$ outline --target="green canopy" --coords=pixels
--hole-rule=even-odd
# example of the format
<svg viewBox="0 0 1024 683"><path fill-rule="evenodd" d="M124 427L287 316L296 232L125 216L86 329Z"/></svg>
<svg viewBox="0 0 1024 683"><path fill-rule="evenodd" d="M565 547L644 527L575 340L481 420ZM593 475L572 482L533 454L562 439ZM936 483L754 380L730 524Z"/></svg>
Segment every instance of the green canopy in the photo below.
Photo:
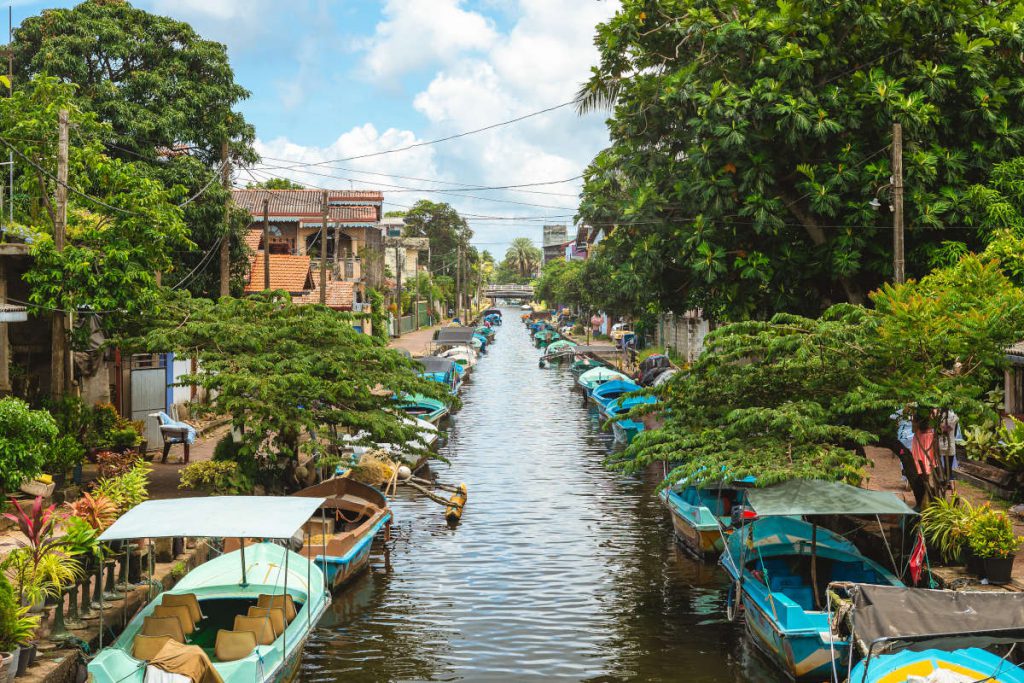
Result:
<svg viewBox="0 0 1024 683"><path fill-rule="evenodd" d="M892 493L862 489L842 483L817 480L792 480L765 488L747 490L747 499L749 504L759 517L814 515L880 515L884 514L913 515L917 513Z"/></svg>

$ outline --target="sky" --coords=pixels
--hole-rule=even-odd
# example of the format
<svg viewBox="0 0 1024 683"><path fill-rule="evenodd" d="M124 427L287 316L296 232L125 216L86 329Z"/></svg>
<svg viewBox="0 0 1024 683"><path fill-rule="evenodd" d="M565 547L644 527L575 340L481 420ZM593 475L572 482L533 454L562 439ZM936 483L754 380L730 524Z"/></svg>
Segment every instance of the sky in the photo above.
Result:
<svg viewBox="0 0 1024 683"><path fill-rule="evenodd" d="M385 210L402 210L422 198L449 202L469 219L477 246L501 257L512 238L525 235L540 245L543 223L572 224L583 168L608 142L603 113L579 117L571 105L457 140L359 159L349 158L399 148L495 124L569 102L596 62L595 25L614 14L617 0L134 0L135 6L191 23L203 37L226 44L237 81L252 93L239 109L256 129L263 165L237 175L238 183L275 176L288 177L314 187L379 189L385 193ZM58 0L14 0L14 22L48 7L77 4ZM470 190L475 186L501 186L568 181L507 190ZM295 164L322 163L297 170Z"/></svg>

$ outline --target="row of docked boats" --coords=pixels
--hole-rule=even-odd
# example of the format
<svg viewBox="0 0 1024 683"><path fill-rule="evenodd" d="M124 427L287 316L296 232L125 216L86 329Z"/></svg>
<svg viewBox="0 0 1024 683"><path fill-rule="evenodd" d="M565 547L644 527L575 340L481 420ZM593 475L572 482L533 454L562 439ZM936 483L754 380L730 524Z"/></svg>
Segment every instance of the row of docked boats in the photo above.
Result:
<svg viewBox="0 0 1024 683"><path fill-rule="evenodd" d="M336 476L287 497L234 496L147 501L128 511L100 536L105 544L175 537L223 539L223 552L192 570L170 589L155 593L112 644L102 648L88 664L89 678L95 683L208 683L235 682L275 683L291 681L297 674L304 645L335 593L368 566L372 542L393 520L386 496L375 488L345 476ZM454 396L495 336L495 328L501 324L500 311L493 309L484 314L478 327L444 327L434 336L433 355L418 358L421 377L446 385ZM419 432L416 450L426 450L438 440L438 424L449 411L449 403L423 396L396 396L396 407ZM367 434L351 435L349 449L355 459ZM400 456L405 445L375 444Z"/></svg>

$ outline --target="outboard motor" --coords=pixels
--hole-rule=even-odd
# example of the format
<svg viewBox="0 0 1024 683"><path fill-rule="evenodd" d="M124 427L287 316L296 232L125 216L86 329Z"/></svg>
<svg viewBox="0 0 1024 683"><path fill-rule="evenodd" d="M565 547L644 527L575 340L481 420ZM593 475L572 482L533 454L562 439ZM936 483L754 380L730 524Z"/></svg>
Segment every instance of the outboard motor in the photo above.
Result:
<svg viewBox="0 0 1024 683"><path fill-rule="evenodd" d="M736 505L732 508L731 515L731 526L736 529L740 528L757 519L757 515L755 511L748 506L740 505Z"/></svg>

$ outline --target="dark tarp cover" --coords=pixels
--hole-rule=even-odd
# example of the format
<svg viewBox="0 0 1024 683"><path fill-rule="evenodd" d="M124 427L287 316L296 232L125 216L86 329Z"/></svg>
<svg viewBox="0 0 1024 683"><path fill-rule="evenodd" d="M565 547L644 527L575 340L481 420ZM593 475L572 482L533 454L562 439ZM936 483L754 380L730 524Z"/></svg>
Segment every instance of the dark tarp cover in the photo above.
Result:
<svg viewBox="0 0 1024 683"><path fill-rule="evenodd" d="M497 314L498 316L502 316L502 311L497 308L488 308L481 314L485 316L492 314Z"/></svg>
<svg viewBox="0 0 1024 683"><path fill-rule="evenodd" d="M426 373L439 373L443 374L448 372L454 363L451 359L432 356L418 357L413 360L423 365Z"/></svg>
<svg viewBox="0 0 1024 683"><path fill-rule="evenodd" d="M917 514L893 493L866 490L838 482L829 482L818 480L791 480L769 487L750 490L747 495L750 506L760 517L814 515L881 515L885 514L912 515Z"/></svg>
<svg viewBox="0 0 1024 683"><path fill-rule="evenodd" d="M892 639L897 642L871 647L872 655L898 649L956 649L975 646L983 647L995 643L1009 643L1024 639L1024 593L934 590L876 585L854 584L849 590L853 605L852 619L855 637L865 648L880 638Z"/></svg>
<svg viewBox="0 0 1024 683"><path fill-rule="evenodd" d="M463 345L468 344L473 337L474 329L469 327L446 327L438 330L434 339L435 342L440 344Z"/></svg>

